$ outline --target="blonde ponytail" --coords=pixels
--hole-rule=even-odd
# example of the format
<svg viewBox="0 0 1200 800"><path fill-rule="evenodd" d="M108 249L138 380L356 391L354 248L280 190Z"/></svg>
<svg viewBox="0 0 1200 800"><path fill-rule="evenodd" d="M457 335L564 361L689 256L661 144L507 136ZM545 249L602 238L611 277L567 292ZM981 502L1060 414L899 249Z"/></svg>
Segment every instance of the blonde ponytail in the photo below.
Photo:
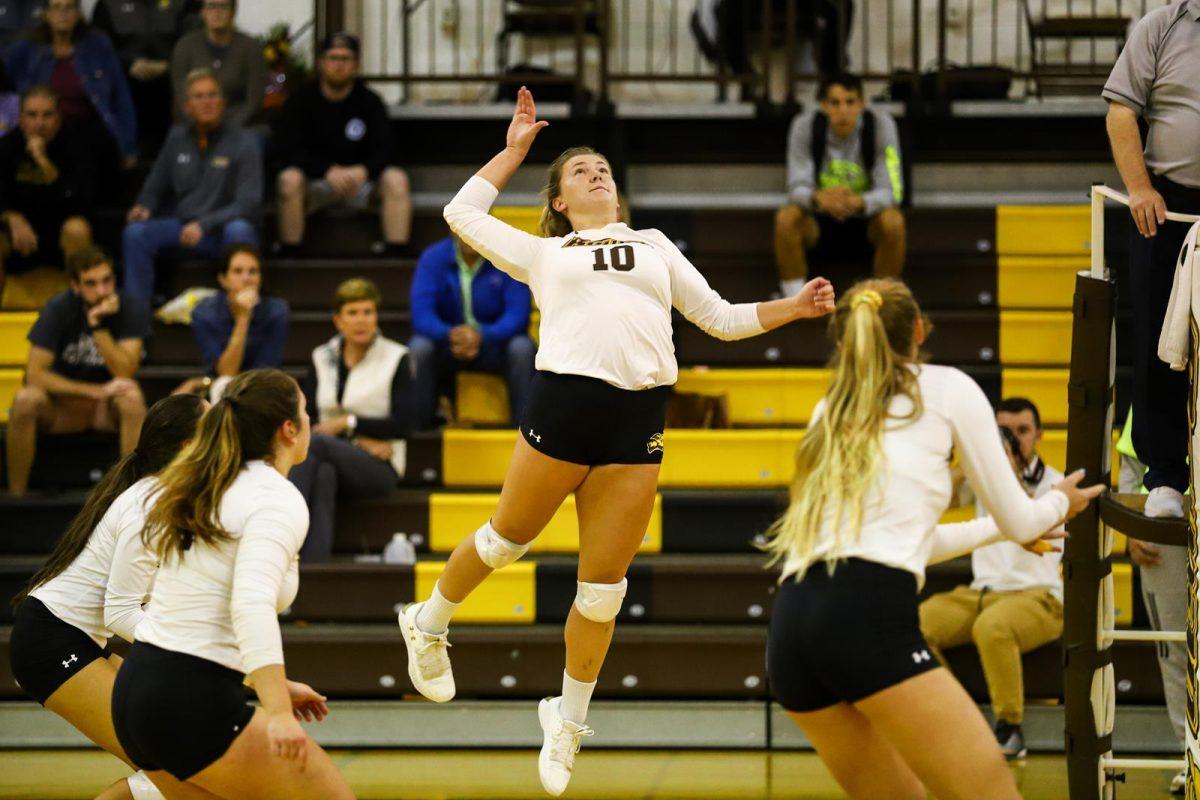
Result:
<svg viewBox="0 0 1200 800"><path fill-rule="evenodd" d="M791 489L791 503L786 513L770 528L768 548L774 563L782 559L789 563L788 570L801 576L814 559L822 530L828 530L832 538L830 551L837 553L847 541L856 541L862 529L863 507L884 466L880 435L888 420L891 401L898 394L911 399L911 410L899 419L913 421L923 412L916 376L908 366L915 358L914 335L920 312L908 288L897 280L877 280L860 282L839 302L829 326L837 347L830 363L833 373L822 414L810 427L797 449L795 477Z"/></svg>

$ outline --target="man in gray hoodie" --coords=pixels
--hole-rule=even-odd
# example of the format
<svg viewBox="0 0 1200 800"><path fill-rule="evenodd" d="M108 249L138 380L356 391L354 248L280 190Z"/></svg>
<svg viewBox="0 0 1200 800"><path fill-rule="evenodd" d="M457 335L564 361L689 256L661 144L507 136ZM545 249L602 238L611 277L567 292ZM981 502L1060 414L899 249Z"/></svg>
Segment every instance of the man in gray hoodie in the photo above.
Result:
<svg viewBox="0 0 1200 800"><path fill-rule="evenodd" d="M904 195L898 133L895 121L883 111L865 108L861 78L845 73L823 78L818 91L819 107L796 116L789 133L787 179L788 203L775 214L775 252L784 296L798 294L807 280L809 253L813 252L842 261L866 260L872 250L875 277L899 277L903 269L906 235L905 221L899 206Z"/></svg>

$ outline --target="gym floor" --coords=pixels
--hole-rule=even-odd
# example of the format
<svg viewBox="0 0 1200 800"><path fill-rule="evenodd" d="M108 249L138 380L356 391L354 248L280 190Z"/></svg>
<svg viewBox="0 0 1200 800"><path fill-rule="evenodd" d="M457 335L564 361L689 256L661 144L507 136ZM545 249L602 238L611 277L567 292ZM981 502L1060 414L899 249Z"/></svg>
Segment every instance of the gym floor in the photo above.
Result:
<svg viewBox="0 0 1200 800"><path fill-rule="evenodd" d="M574 798L659 800L666 798L752 798L827 800L844 797L817 757L809 752L768 753L741 751L618 751L594 750L582 752L567 796ZM544 799L536 775L536 751L335 750L334 758L361 800ZM0 798L7 800L87 800L128 771L112 757L97 751L0 751ZM1025 800L1067 800L1065 764L1062 756L1034 756L1013 768ZM1167 800L1168 773L1132 772L1118 789L1118 800Z"/></svg>

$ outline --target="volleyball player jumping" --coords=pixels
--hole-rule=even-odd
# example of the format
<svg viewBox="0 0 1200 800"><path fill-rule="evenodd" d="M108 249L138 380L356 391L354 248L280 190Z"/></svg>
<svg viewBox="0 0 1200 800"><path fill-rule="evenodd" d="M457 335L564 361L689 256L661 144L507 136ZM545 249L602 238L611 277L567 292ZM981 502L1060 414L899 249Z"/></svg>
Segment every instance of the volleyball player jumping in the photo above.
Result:
<svg viewBox="0 0 1200 800"><path fill-rule="evenodd" d="M932 656L919 630L917 596L927 564L952 558L1004 537L1030 545L1082 510L1103 487L1078 488L1083 474L1077 471L1035 501L1024 492L1003 449L990 404L976 382L957 369L918 363L926 326L908 287L897 281L866 281L853 288L838 304L831 326L836 343L832 380L797 451L791 506L775 528L770 548L784 564L782 583L773 608L768 644L768 672L775 697L801 727L833 775L852 798L902 800L925 798L927 789L940 800L1016 800L1019 796L994 734L964 689ZM950 461L953 451L991 518L953 525L936 525L951 497Z"/></svg>
<svg viewBox="0 0 1200 800"><path fill-rule="evenodd" d="M447 628L455 609L493 571L520 559L570 493L575 492L580 541L577 593L565 627L566 657L562 696L542 700L538 715L545 735L538 769L545 791L558 796L567 786L581 739L593 732L583 723L626 591L626 572L644 536L653 507L664 449L663 434L667 396L678 372L672 341L672 307L714 337L731 340L757 335L799 319L821 316L833 310L833 289L826 279L815 278L795 297L760 303L731 304L721 298L673 243L658 230L635 230L620 222L617 190L607 158L587 147L571 148L550 165L540 239L489 216L489 207L520 166L545 121L537 121L533 95L522 86L503 150L470 179L445 209L445 218L455 233L506 273L529 285L542 314L536 376L497 507L491 519L458 545L428 600L408 606L400 615L413 685L428 698L442 703L454 697L455 689L448 653Z"/></svg>

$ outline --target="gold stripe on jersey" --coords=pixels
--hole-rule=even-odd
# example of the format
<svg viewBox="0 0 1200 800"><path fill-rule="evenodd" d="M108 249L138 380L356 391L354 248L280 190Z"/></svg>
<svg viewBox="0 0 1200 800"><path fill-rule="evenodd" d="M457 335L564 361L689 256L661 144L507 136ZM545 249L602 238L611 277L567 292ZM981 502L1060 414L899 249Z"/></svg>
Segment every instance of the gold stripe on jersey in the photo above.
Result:
<svg viewBox="0 0 1200 800"><path fill-rule="evenodd" d="M564 242L562 248L584 246L589 247L625 244L634 244L639 242L626 241L617 239L609 238L591 241L577 237Z"/></svg>

